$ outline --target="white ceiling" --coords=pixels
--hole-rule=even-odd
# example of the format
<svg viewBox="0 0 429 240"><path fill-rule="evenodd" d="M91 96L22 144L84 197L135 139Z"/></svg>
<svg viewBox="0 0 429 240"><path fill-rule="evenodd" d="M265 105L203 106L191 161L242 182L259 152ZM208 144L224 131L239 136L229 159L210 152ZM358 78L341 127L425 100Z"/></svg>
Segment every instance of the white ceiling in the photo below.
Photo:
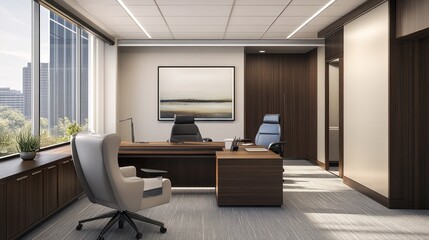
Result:
<svg viewBox="0 0 429 240"><path fill-rule="evenodd" d="M294 30L330 0L122 0L154 39L262 39L266 40L275 39L285 39ZM129 16L115 0L64 0L69 5L83 14L113 36L119 39L148 39L146 35L142 32ZM317 33L330 24L366 1L367 0L338 0L294 35L291 39L312 39L317 38Z"/></svg>

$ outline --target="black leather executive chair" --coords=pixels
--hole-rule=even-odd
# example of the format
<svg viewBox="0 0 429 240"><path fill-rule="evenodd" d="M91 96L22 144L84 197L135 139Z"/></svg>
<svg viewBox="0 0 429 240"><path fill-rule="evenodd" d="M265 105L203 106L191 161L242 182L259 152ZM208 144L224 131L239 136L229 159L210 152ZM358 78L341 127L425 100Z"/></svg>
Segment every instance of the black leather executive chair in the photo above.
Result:
<svg viewBox="0 0 429 240"><path fill-rule="evenodd" d="M102 205L113 209L113 211L91 218L79 221L76 229L81 231L83 223L100 219L110 218L110 220L100 233L97 239L104 240L104 235L117 221L120 229L124 227L124 222L128 222L136 232L136 238L140 239L142 235L133 220L136 220L153 224L159 226L162 233L167 231L163 223L140 215L134 212L168 203L171 196L171 183L169 179L140 178L136 176L136 170L135 166L118 167L118 154L121 138L115 134L102 135L96 134L87 134L79 133L71 140L72 155L77 175L81 183L90 202Z"/></svg>
<svg viewBox="0 0 429 240"><path fill-rule="evenodd" d="M202 137L198 128L196 124L193 116L185 115L175 115L174 120L174 124L171 131L170 142L174 142L178 143L186 141L195 142L201 142L205 141L209 142L213 141L209 138L202 138Z"/></svg>
<svg viewBox="0 0 429 240"><path fill-rule="evenodd" d="M280 118L280 114L266 114L263 119L263 122L259 129L257 134L255 138L255 144L263 146L279 155L283 156L284 150L284 146L286 143L280 141L281 135Z"/></svg>

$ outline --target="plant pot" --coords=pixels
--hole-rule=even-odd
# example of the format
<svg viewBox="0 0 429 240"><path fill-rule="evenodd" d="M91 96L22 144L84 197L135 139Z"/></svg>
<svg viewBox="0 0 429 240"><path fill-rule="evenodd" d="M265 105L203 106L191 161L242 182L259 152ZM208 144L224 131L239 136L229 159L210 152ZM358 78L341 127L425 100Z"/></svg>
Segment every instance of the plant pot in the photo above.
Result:
<svg viewBox="0 0 429 240"><path fill-rule="evenodd" d="M36 152L20 152L20 157L24 160L33 160L36 156Z"/></svg>

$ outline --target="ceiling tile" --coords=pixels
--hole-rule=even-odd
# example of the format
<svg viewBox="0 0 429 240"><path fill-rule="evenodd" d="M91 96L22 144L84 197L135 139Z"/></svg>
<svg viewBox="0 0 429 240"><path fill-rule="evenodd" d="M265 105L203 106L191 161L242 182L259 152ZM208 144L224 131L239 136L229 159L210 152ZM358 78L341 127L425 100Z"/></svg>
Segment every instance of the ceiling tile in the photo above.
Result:
<svg viewBox="0 0 429 240"><path fill-rule="evenodd" d="M173 39L173 37L170 32L152 32L154 33L150 33L150 34L153 40L154 39Z"/></svg>
<svg viewBox="0 0 429 240"><path fill-rule="evenodd" d="M130 11L137 17L162 17L162 16L156 6L129 6Z"/></svg>
<svg viewBox="0 0 429 240"><path fill-rule="evenodd" d="M300 31L298 32L290 38L292 39L309 38L317 38L317 32L302 32Z"/></svg>
<svg viewBox="0 0 429 240"><path fill-rule="evenodd" d="M257 16L259 17L263 16L270 17L268 16L273 16L277 17L281 12L284 8L283 6L235 6L233 9L232 15L230 16L235 17L253 17Z"/></svg>
<svg viewBox="0 0 429 240"><path fill-rule="evenodd" d="M247 33L253 33L253 32L262 34L264 32L268 29L269 25L267 26L228 26L227 31L228 32L233 32L242 33L240 32Z"/></svg>
<svg viewBox="0 0 429 240"><path fill-rule="evenodd" d="M253 6L258 5L273 6L278 5L285 6L292 0L235 0L235 5L237 6L244 5Z"/></svg>
<svg viewBox="0 0 429 240"><path fill-rule="evenodd" d="M155 32L168 32L168 33L170 32L169 28L165 25L161 26L146 26L145 29L151 34Z"/></svg>
<svg viewBox="0 0 429 240"><path fill-rule="evenodd" d="M309 18L307 17L279 17L275 22L273 25L275 26L278 25L299 25L306 21Z"/></svg>
<svg viewBox="0 0 429 240"><path fill-rule="evenodd" d="M77 3L82 6L85 5L91 4L94 5L115 5L119 6L118 2L115 0L90 0L92 1L84 0L75 0L76 2ZM65 2L68 2L69 4L73 4L68 1Z"/></svg>
<svg viewBox="0 0 429 240"><path fill-rule="evenodd" d="M157 4L160 6L166 6L164 5L173 6L199 6L206 6L227 5L231 6L233 4L233 0L185 0L156 0Z"/></svg>
<svg viewBox="0 0 429 240"><path fill-rule="evenodd" d="M298 16L307 17L307 18L311 16L318 11L321 7L319 6L290 6L286 8L286 9L282 14L281 16L284 17L294 17Z"/></svg>
<svg viewBox="0 0 429 240"><path fill-rule="evenodd" d="M300 0L298 1L292 1L290 5L291 6L318 6L322 7L323 6L329 2L329 0ZM346 0L349 1L354 1L352 0Z"/></svg>
<svg viewBox="0 0 429 240"><path fill-rule="evenodd" d="M127 15L128 16L120 17L112 17L104 16L98 18L107 26L112 26L135 25L134 21Z"/></svg>
<svg viewBox="0 0 429 240"><path fill-rule="evenodd" d="M273 32L268 32L261 38L264 39L286 39L286 38L289 33L285 33Z"/></svg>
<svg viewBox="0 0 429 240"><path fill-rule="evenodd" d="M165 17L166 20L168 25L173 26L213 26L226 25L228 21L228 17Z"/></svg>
<svg viewBox="0 0 429 240"><path fill-rule="evenodd" d="M309 24L305 26L299 31L306 32L316 32L316 33L320 31L326 27L323 25L309 25Z"/></svg>
<svg viewBox="0 0 429 240"><path fill-rule="evenodd" d="M135 5L140 6L147 6L156 5L154 0L122 0L125 4L127 6L131 6ZM112 0L108 0L110 1ZM116 3L116 0L115 1Z"/></svg>
<svg viewBox="0 0 429 240"><path fill-rule="evenodd" d="M120 34L121 32L136 33L142 32L142 31L138 26L134 24L134 26L113 26L111 27L112 29L113 30Z"/></svg>
<svg viewBox="0 0 429 240"><path fill-rule="evenodd" d="M165 25L165 22L163 18L161 17L136 17L140 23L144 26L156 26Z"/></svg>
<svg viewBox="0 0 429 240"><path fill-rule="evenodd" d="M267 31L271 33L272 32L281 32L279 33L291 32L297 28L297 26L295 25L288 25L290 26L284 25L280 25L276 26L271 26L269 30Z"/></svg>
<svg viewBox="0 0 429 240"><path fill-rule="evenodd" d="M173 34L175 39L223 39L224 32L212 33L198 33L192 32L194 33L175 33Z"/></svg>
<svg viewBox="0 0 429 240"><path fill-rule="evenodd" d="M256 25L254 26L265 25L271 25L274 21L277 18L275 17L231 17L229 23L230 26L250 25Z"/></svg>
<svg viewBox="0 0 429 240"><path fill-rule="evenodd" d="M174 33L200 33L219 32L224 32L226 27L224 26L170 26L171 31Z"/></svg>
<svg viewBox="0 0 429 240"><path fill-rule="evenodd" d="M92 5L85 5L84 7L87 11L96 16L106 16L113 17L124 16L128 16L128 15L124 9L119 5L94 5L90 4Z"/></svg>
<svg viewBox="0 0 429 240"><path fill-rule="evenodd" d="M117 35L120 35L116 38L121 39L149 39L143 32L139 33L130 33L122 32Z"/></svg>
<svg viewBox="0 0 429 240"><path fill-rule="evenodd" d="M232 6L160 6L160 9L164 17L220 17L224 16L228 17L230 15L231 7Z"/></svg>
<svg viewBox="0 0 429 240"><path fill-rule="evenodd" d="M229 32L231 33L227 33L226 32L225 39L259 39L262 35L262 33L245 33Z"/></svg>
<svg viewBox="0 0 429 240"><path fill-rule="evenodd" d="M356 6L354 5L342 5L334 6L332 5L323 11L320 15L321 16L333 16L340 17L346 14L356 8Z"/></svg>

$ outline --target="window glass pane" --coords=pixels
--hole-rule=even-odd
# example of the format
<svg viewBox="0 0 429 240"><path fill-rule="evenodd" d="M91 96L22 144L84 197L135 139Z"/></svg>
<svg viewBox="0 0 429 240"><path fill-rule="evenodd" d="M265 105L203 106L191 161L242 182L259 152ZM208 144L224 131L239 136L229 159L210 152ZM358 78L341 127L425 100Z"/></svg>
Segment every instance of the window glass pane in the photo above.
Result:
<svg viewBox="0 0 429 240"><path fill-rule="evenodd" d="M89 40L91 36L84 30L82 30L81 33L81 73L81 78L80 87L81 85L80 94L81 95L80 102L81 106L80 107L80 123L84 131L86 131L88 127L89 103L89 70L88 72L89 66L89 53L91 49L90 42Z"/></svg>
<svg viewBox="0 0 429 240"><path fill-rule="evenodd" d="M31 27L31 0L15 0L13 1L0 1L0 100L0 157L18 152L15 146L15 134L26 127L30 128L31 124Z"/></svg>
<svg viewBox="0 0 429 240"><path fill-rule="evenodd" d="M67 141L69 141L69 136L67 132L67 128L70 124L75 122L76 110L76 33L77 27L54 13L41 6L40 15L40 38L41 44L40 48L41 62L41 69L46 68L46 81L41 79L40 86L40 94L41 96L40 109L41 114L40 119L41 145L46 146Z"/></svg>

